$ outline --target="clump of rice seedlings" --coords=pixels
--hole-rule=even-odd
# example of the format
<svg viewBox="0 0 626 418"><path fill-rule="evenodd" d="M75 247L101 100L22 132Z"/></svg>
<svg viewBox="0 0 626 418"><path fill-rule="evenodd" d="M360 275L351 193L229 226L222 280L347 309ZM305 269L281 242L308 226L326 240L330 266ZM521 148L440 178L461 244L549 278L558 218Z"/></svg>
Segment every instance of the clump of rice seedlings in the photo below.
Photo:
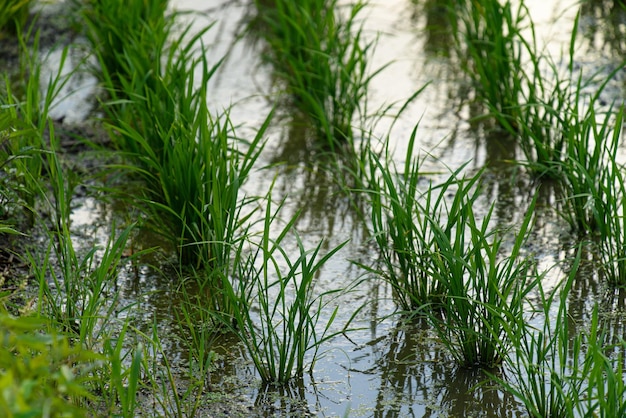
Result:
<svg viewBox="0 0 626 418"><path fill-rule="evenodd" d="M17 33L22 28L24 27L30 11L30 6L33 0L0 0L0 40L7 35Z"/></svg>
<svg viewBox="0 0 626 418"><path fill-rule="evenodd" d="M166 16L168 0L134 0L130 1L74 0L86 27L86 34L93 48L99 67L94 69L114 99L129 99L134 91L126 89L124 84L136 76L151 79L160 76L161 61L168 38L172 31L174 22L172 16Z"/></svg>
<svg viewBox="0 0 626 418"><path fill-rule="evenodd" d="M211 26L206 27L189 37L190 26L186 27L172 39L167 38L173 27L171 23L159 27L167 33L151 33L150 25L142 20L149 18L140 14L136 28L124 37L119 50L107 51L117 45L104 45L111 61L100 59L108 90L115 99L108 106L110 113L109 125L115 142L134 165L124 167L139 174L148 187L143 203L152 220L158 222L158 230L175 243L181 264L212 271L229 265L231 247L236 239L237 228L246 217L240 212L244 204L239 192L261 150L266 123L250 142L237 138L228 111L216 116L209 114L206 86L218 66L208 67L205 47L196 50L201 37ZM119 25L108 30L126 34L126 24L120 26L118 20L107 21L109 25ZM143 50L145 41L153 48L149 54ZM111 74L123 75L116 81L110 78Z"/></svg>
<svg viewBox="0 0 626 418"><path fill-rule="evenodd" d="M497 0L491 0L479 2L463 0L455 3L451 12L451 19L456 37L456 45L462 60L462 67L476 85L476 92L479 102L484 103L490 113L503 127L515 130L523 98L522 94L527 82L523 68L523 54L534 45L534 29L523 1L516 6L509 1L502 3ZM525 28L530 30L530 41L525 40L521 33Z"/></svg>
<svg viewBox="0 0 626 418"><path fill-rule="evenodd" d="M124 324L114 347L108 331L118 309L116 296L108 296L111 284L116 280L129 237L134 225L130 225L117 236L113 233L104 248L94 247L83 255L77 254L70 229L70 217L73 192L78 179L70 170L65 170L54 149L59 147L51 121L48 128L50 148L42 152L46 168L46 176L50 181L51 197L43 184L38 195L47 203L46 208L51 211L53 225L48 233L49 243L46 249L27 252L25 260L38 284L37 310L36 314L39 319L46 318L46 323L64 337L59 339L75 366L49 376L43 375L33 377L42 380L41 387L45 389L49 381L58 383L67 393L59 397L68 401L64 407L79 411L87 401L104 401L111 412L119 408L131 417L136 404L135 397L138 389L140 350L131 353L133 357L130 367L125 367L122 346L128 323ZM54 353L57 336L40 335L49 339L49 343L38 342L32 347L48 348ZM81 358L89 359L89 363L82 364ZM33 406L39 405L37 401L32 401ZM102 397L97 397L92 393L99 393Z"/></svg>
<svg viewBox="0 0 626 418"><path fill-rule="evenodd" d="M446 221L427 215L428 227L432 230L433 245L428 254L431 260L433 277L444 289L442 300L437 306L441 310L431 317L440 337L460 364L465 367L493 368L500 364L513 342L507 335L508 324L519 320L523 313L524 298L531 288L525 283L533 268L532 261L521 254L522 247L526 243L534 210L535 200L529 206L510 252L503 254L503 236L499 230L489 230L493 204L481 222L477 222L473 207L479 189L471 190L477 180L476 176L468 181L458 180L453 201L445 210Z"/></svg>
<svg viewBox="0 0 626 418"><path fill-rule="evenodd" d="M607 151L609 160L604 169L607 173L602 185L604 189L602 205L604 209L604 214L600 240L600 248L601 270L604 276L612 285L624 285L626 281L626 189L624 171L624 167L616 162L616 148L621 136L623 119L623 108L621 108L614 123L614 129L611 138L611 147Z"/></svg>
<svg viewBox="0 0 626 418"><path fill-rule="evenodd" d="M144 351L143 344L139 343L130 351L124 346L127 342L126 336L129 329L129 321L125 321L116 339L108 337L103 340L103 354L107 361L106 366L95 383L102 386L96 386L100 392L110 411L124 417L136 416L135 411L138 405L139 386L141 382L141 374L144 361Z"/></svg>
<svg viewBox="0 0 626 418"><path fill-rule="evenodd" d="M205 267L210 271L229 266L231 247L236 240L239 227L249 214L241 213L247 199L240 197L240 191L262 149L264 132L267 122L250 143L235 139L240 145L233 143L234 129L227 113L215 119L210 115L204 102L200 101L190 125L178 124L169 128L169 132L163 133L163 140L169 139L172 131L176 131L176 141L162 150L163 156L159 158L144 136L127 125L121 124L116 129L143 150L134 157L141 160L147 169L140 171L150 188L144 201L153 220L159 219L160 229L176 244L181 263L198 268ZM193 109L184 109L189 113Z"/></svg>
<svg viewBox="0 0 626 418"><path fill-rule="evenodd" d="M377 154L371 152L368 165L370 170L368 192L370 198L371 220L371 234L375 241L381 256L382 269L367 268L382 276L393 287L395 299L402 310L410 312L441 298L443 294L442 285L433 276L430 255L433 244L432 232L428 226L427 216L440 212L446 192L454 184L454 177L439 187L430 187L424 194L419 191L419 182L424 174L420 172L420 160L413 155L417 126L411 136L407 150L404 171L396 174L394 165L390 166Z"/></svg>
<svg viewBox="0 0 626 418"><path fill-rule="evenodd" d="M626 342L622 339L613 347L605 345L605 334L600 319L598 305L595 305L592 314L590 328L586 339L587 347L585 354L586 363L589 364L589 369L582 377L586 379L586 388L584 400L579 407L582 411L581 416L606 418L626 415L626 389L624 369L624 350L626 346Z"/></svg>
<svg viewBox="0 0 626 418"><path fill-rule="evenodd" d="M538 276L535 282L539 299L534 313L540 316L537 320L525 319L510 328L511 337L514 342L515 352L508 355L506 359L507 373L501 376L493 376L509 392L522 401L530 417L597 417L622 416L626 410L622 352L624 341L613 347L606 345L606 335L603 329L597 303L593 308L589 325L584 332L572 335L571 318L568 313L568 295L577 273L581 254L579 250L572 264L567 278L548 294L542 286L542 275ZM617 355L611 356L612 349ZM539 326L531 324L539 321Z"/></svg>
<svg viewBox="0 0 626 418"><path fill-rule="evenodd" d="M621 112L616 116L610 111L606 112L603 120L600 124L592 103L586 113L576 125L572 125L566 135L566 151L563 161L554 164L560 174L564 206L561 215L569 222L573 229L586 233L597 233L602 237L613 235L606 222L614 214L610 212L610 205L615 206L612 189L617 186L615 180L614 165L610 163L616 154L620 138L622 118ZM613 128L615 122L618 127Z"/></svg>
<svg viewBox="0 0 626 418"><path fill-rule="evenodd" d="M368 74L367 60L375 45L375 41L367 41L357 21L358 16L365 4L357 1L344 15L336 0L308 0L299 2L276 0L269 6L261 1L255 1L262 26L261 35L269 46L268 58L280 79L285 82L287 92L296 106L309 115L321 138L333 150L339 145L353 139L352 125L366 96L368 83L381 69Z"/></svg>
<svg viewBox="0 0 626 418"><path fill-rule="evenodd" d="M572 336L567 311L567 297L577 271L580 260L579 251L567 279L550 293L546 293L542 285L542 275L538 275L534 282L539 298L537 305L538 313L542 315L540 327L536 328L523 318L511 323L509 331L513 344L514 352L506 356L506 366L510 371L505 378L495 377L507 391L511 393L522 402L531 417L568 417L575 416L575 409L583 394L583 381L579 378L587 369L588 365L581 362L582 335ZM552 311L556 304L556 317Z"/></svg>
<svg viewBox="0 0 626 418"><path fill-rule="evenodd" d="M41 154L45 146L44 139L48 123L48 115L55 98L68 80L70 76L61 74L68 52L67 48L62 51L58 72L51 76L46 89L42 91L41 82L41 65L39 53L39 33L34 34L32 46L27 45L26 39L31 36L30 32L18 35L20 50L21 74L20 78L24 83L11 83L7 73L3 78L5 92L0 98L0 117L2 121L0 129L0 155L5 154L3 168L9 172L19 199L28 213L30 223L34 223L35 200L40 190L40 181L44 171Z"/></svg>
<svg viewBox="0 0 626 418"><path fill-rule="evenodd" d="M282 203L275 212L272 207L271 189L266 198L267 204L263 221L263 230L257 243L251 235L248 239L253 251L239 264L235 283L226 289L235 309L231 315L219 316L241 340L263 382L269 384L285 384L295 378L301 378L306 368L307 355L311 357L309 369L312 369L320 346L337 334L329 332L337 313L337 307L327 311L327 303L324 299L337 290L314 296L315 278L325 263L343 247L345 243L332 248L324 255L320 254L322 242L312 249L308 250L294 229L297 214L287 221L276 237L271 236L270 231L274 231ZM293 253L284 246L284 240L290 233L294 233L297 248ZM318 327L324 314L326 322L320 331Z"/></svg>
<svg viewBox="0 0 626 418"><path fill-rule="evenodd" d="M112 236L100 256L96 254L98 248L94 247L83 256L77 255L72 239L70 228L71 205L74 189L78 181L77 177L69 170L63 168L54 149L57 145L53 127L51 122L49 132L52 149L45 152L48 178L51 182L52 196L51 200L43 189L40 194L48 203L54 223L50 235L50 243L47 250L38 256L31 253L28 258L35 277L39 282L39 303L38 312L53 317L65 331L75 336L85 348L93 348L101 338L104 329L103 325L117 307L114 300L108 300L105 296L107 288L116 277L129 236L133 226L127 227L118 237ZM58 267L50 263L51 254L57 262Z"/></svg>

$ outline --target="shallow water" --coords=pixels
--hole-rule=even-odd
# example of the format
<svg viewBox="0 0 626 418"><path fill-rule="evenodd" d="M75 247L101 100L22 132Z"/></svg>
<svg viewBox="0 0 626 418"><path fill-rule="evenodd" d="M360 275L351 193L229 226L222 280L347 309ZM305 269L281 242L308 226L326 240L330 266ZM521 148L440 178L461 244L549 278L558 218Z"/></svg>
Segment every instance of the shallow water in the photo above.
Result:
<svg viewBox="0 0 626 418"><path fill-rule="evenodd" d="M359 329L326 343L311 375L300 385L281 391L264 390L239 348L227 344L212 380L213 385L234 393L260 416L345 416L362 417L474 416L487 417L524 416L522 407L511 396L488 387L469 390L486 378L483 374L458 368L430 328L419 321L401 325L396 317L385 318L394 311L390 288L376 278L368 277L350 261L374 262L367 239L346 198L330 189L323 170L312 170L306 138L281 124L271 128L268 144L258 167L284 160L288 165L255 173L246 188L252 195L267 190L277 173L273 199L287 198L287 216L296 208L305 208L297 227L309 249L324 239L326 249L351 240L324 268L316 283L317 293L348 287L358 279L366 279L356 288L332 303L340 306L334 329L340 329L357 306L364 306L352 326ZM390 0L371 2L363 15L368 33L381 33L372 68L393 62L372 84L368 102L371 109L405 99L425 84L430 83L395 124L390 134L400 162L412 130L419 121L418 135L420 152L436 156L425 161L424 171L442 170L445 165L453 170L470 160L467 170L475 171L488 164L484 185L486 193L476 209L479 213L495 202L495 223L505 226L517 224L524 215L515 209L527 206L532 186L501 161L514 156L499 137L486 137L481 125L468 122L473 110L465 104L467 89L459 71L448 57L452 43L438 24L437 1ZM215 21L215 26L204 38L215 61L228 52L228 58L210 86L211 108L219 111L232 105L231 118L241 126L239 135L259 127L271 108L271 68L261 65L259 48L246 40L233 44L235 34L250 7L245 1L220 0L178 0L173 3L174 8L199 10L202 16L195 16L197 27ZM567 49L576 12L582 10L578 65L585 71L594 72L604 65L617 66L624 58L622 42L626 20L606 26L606 2L590 2L594 5L580 9L575 1L527 0L539 39L556 58ZM156 321L167 358L173 364L187 362L185 337L176 325L177 300L173 278L144 265L135 265L123 272L117 284L121 305L138 302L135 307L119 316L134 315L134 324L146 330ZM535 253L541 268L549 268L571 254L572 239L564 230L564 224L552 210L549 195L539 207L529 251ZM74 226L106 242L106 225L114 216L111 208L101 208L96 201L88 200L74 214ZM581 319L587 317L591 303L606 296L606 290L594 274L583 275L574 288L570 300L572 313ZM606 308L616 311L614 336L626 336L623 318L624 292L613 292L605 300ZM67 103L58 105L55 117L84 118L77 110ZM607 100L624 97L623 77L607 91ZM556 268L546 277L547 289L562 278L562 271ZM389 127L383 121L376 129L382 136ZM92 87L87 80L80 90L89 92Z"/></svg>

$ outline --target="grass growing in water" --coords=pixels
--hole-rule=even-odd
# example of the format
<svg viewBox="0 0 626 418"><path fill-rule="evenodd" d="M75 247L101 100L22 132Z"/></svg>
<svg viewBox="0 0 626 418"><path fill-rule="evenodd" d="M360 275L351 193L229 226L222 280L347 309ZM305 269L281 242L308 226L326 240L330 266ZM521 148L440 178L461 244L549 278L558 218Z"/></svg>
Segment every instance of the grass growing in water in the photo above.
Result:
<svg viewBox="0 0 626 418"><path fill-rule="evenodd" d="M539 326L534 326L527 318L508 329L515 351L506 357L506 366L511 371L502 377L495 377L507 391L516 396L523 403L530 417L605 417L622 416L626 410L623 359L622 351L625 344L623 340L614 347L606 345L607 338L602 323L599 308L597 304L592 309L590 321L584 332L571 335L571 318L568 312L568 295L578 272L581 254L579 249L566 278L550 292L546 292L542 284L543 275L538 276L535 288L539 297L534 314L538 314ZM614 350L616 357L609 354Z"/></svg>
<svg viewBox="0 0 626 418"><path fill-rule="evenodd" d="M418 189L420 178L420 160L413 155L417 130L417 126L413 131L409 142L403 173L394 173L394 167L389 167L377 153L371 153L369 158L370 180L369 190L371 210L372 232L382 258L383 271L373 270L382 276L393 288L395 298L401 309L410 312L440 299L445 291L432 274L432 265L429 254L433 244L433 235L428 226L427 216L438 212L442 205L445 194L454 182L454 177L439 187L432 187L422 194Z"/></svg>
<svg viewBox="0 0 626 418"><path fill-rule="evenodd" d="M110 126L117 144L137 167L124 167L138 173L148 185L148 191L143 201L157 229L175 243L181 264L209 270L229 268L231 247L237 239L237 228L247 217L241 213L246 201L238 194L263 147L263 137L269 118L249 143L236 137L228 112L215 116L209 113L206 86L220 63L210 68L207 61L208 51L203 47L196 49L210 25L190 36L191 25L186 26L172 39L168 39L173 31L172 15L165 21L159 3L151 6L147 15L137 11L130 34L100 48L100 63L107 88L114 100L110 103ZM123 7L118 5L83 12L94 19L101 14L106 14L105 22L112 28L91 28L93 43L106 38L107 33L126 34L126 23L122 27L116 19ZM120 78L116 81L112 78L114 74ZM222 304L215 300L216 308Z"/></svg>
<svg viewBox="0 0 626 418"><path fill-rule="evenodd" d="M129 89L127 83L135 77L143 78L146 83L160 75L161 59L165 52L166 45L173 28L174 19L166 15L168 0L134 0L128 1L112 0L74 0L81 16L86 25L86 34L92 46L99 65L95 72L104 83L113 99L132 99L132 94L137 92Z"/></svg>
<svg viewBox="0 0 626 418"><path fill-rule="evenodd" d="M439 310L431 318L444 343L462 366L471 367L493 368L501 362L513 343L507 336L507 324L516 322L522 317L524 298L531 288L525 284L532 269L532 262L520 253L527 239L534 210L535 200L530 205L509 254L503 254L503 238L498 230L489 231L493 205L479 224L472 207L479 190L471 191L478 176L467 181L459 180L453 201L445 212L446 221L442 224L440 219L427 215L428 225L433 235L433 246L428 254L433 265L433 279L440 283L445 292Z"/></svg>
<svg viewBox="0 0 626 418"><path fill-rule="evenodd" d="M339 308L332 309L321 332L317 328L326 306L325 298L338 289L315 297L313 291L315 279L323 265L346 244L331 248L324 256L320 255L322 243L308 251L294 229L297 214L290 219L274 239L270 236L282 206L272 211L271 190L268 194L262 234L258 242L250 242L255 248L245 264L241 262L236 284L228 289L228 296L233 300L235 308L232 316L221 317L228 324L244 345L264 383L283 384L294 378L301 378L306 366L306 356L312 351L311 370L315 361L320 346L336 334L329 331ZM295 233L297 251L294 258L283 245L283 241L289 233ZM255 264L259 257L260 265Z"/></svg>
<svg viewBox="0 0 626 418"><path fill-rule="evenodd" d="M534 41L534 34L526 6L521 2L516 6L509 1L490 0L478 2L462 0L453 3L451 14L457 47L465 73L469 75L477 86L476 90L479 101L485 103L490 114L504 127L515 127L522 104L522 91L526 87L523 69L523 54ZM531 43L527 42L521 34L526 25L530 25Z"/></svg>
<svg viewBox="0 0 626 418"><path fill-rule="evenodd" d="M597 233L602 237L608 237L614 234L607 223L609 218L615 216L616 203L613 189L619 186L616 181L616 167L613 162L615 157L620 139L622 119L622 110L616 115L611 111L606 112L603 119L599 124L597 115L593 107L596 100L593 100L586 113L578 123L571 126L570 131L573 137L567 137L566 154L563 161L558 164L558 170L561 174L564 205L562 215L569 222L573 229L585 233Z"/></svg>
<svg viewBox="0 0 626 418"><path fill-rule="evenodd" d="M357 17L366 4L359 1L352 5L344 18L337 0L310 0L295 2L287 0L274 0L269 8L264 1L254 0L260 18L262 35L270 49L268 57L280 79L285 81L287 92L298 107L310 116L321 137L332 150L353 139L353 123L365 100L369 82L381 69L368 74L368 55L372 53L376 42L365 40L362 27L358 26Z"/></svg>

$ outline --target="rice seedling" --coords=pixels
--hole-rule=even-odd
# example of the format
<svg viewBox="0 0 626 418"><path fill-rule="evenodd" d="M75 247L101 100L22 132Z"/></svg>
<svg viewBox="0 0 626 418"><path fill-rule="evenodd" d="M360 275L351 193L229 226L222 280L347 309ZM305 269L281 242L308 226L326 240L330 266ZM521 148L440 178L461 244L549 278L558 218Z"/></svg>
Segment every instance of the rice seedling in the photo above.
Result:
<svg viewBox="0 0 626 418"><path fill-rule="evenodd" d="M523 403L531 417L606 417L621 416L626 412L623 366L623 357L620 350L624 344L623 340L615 346L606 346L606 335L602 324L598 304L594 305L589 323L583 332L572 335L572 319L568 311L568 295L578 271L581 253L579 248L566 279L550 293L546 293L542 285L542 274L537 277L536 283L539 299L535 313L539 315L540 326L536 327L525 319L510 327L511 337L515 342L515 353L507 356L506 364L509 371L503 376L492 376ZM616 356L609 354L613 349Z"/></svg>
<svg viewBox="0 0 626 418"><path fill-rule="evenodd" d="M2 0L0 3L0 39L6 36L19 32L20 29L24 27L30 11L32 0Z"/></svg>
<svg viewBox="0 0 626 418"><path fill-rule="evenodd" d="M579 405L580 416L605 418L622 416L626 415L626 385L624 381L624 350L626 343L623 339L614 347L606 346L605 332L601 323L598 305L594 305L591 317L591 322L586 340L587 346L585 353L585 360L590 366L587 374L582 376L585 380L587 386L584 399Z"/></svg>
<svg viewBox="0 0 626 418"><path fill-rule="evenodd" d="M54 221L47 250L42 254L28 253L29 263L39 284L39 315L48 314L55 318L64 331L74 335L83 346L89 348L94 347L101 338L105 322L112 317L115 306L115 298L109 299L105 297L108 286L115 280L126 244L134 225L130 225L117 238L114 231L98 262L97 247L92 248L82 257L76 253L70 229L70 218L72 197L78 178L69 170L65 170L53 149L58 146L52 123L50 123L49 132L51 150L46 151L47 173L51 182L52 200L48 199L46 192L42 190L40 194L47 202L53 214ZM52 253L59 266L52 265L50 260Z"/></svg>
<svg viewBox="0 0 626 418"><path fill-rule="evenodd" d="M495 117L499 124L506 128L515 129L522 103L522 91L527 87L523 64L524 53L534 45L534 29L525 5L522 1L516 5L509 1L488 0L480 2L470 1L455 1L451 15L457 47L464 71L477 86L476 91L479 102L486 104L490 116ZM526 39L520 32L529 28L530 40Z"/></svg>
<svg viewBox="0 0 626 418"><path fill-rule="evenodd" d="M123 353L126 334L129 328L129 321L124 323L114 345L112 338L108 337L103 340L103 354L107 360L106 367L102 373L100 382L104 383L101 388L103 396L110 396L106 403L119 415L123 417L134 417L137 406L137 395L139 387L143 360L143 346L140 342L133 351L128 351L126 355ZM131 356L129 365L125 364L126 356Z"/></svg>
<svg viewBox="0 0 626 418"><path fill-rule="evenodd" d="M201 280L195 279L181 284L182 300L180 312L177 316L177 321L184 335L188 336L187 341L189 356L188 370L190 383L186 391L187 405L189 412L188 416L195 416L200 406L209 381L211 371L215 368L213 364L216 355L213 346L221 330L215 320L214 307L204 299L207 293L217 291L213 289L205 289ZM232 308L227 310L232 313Z"/></svg>
<svg viewBox="0 0 626 418"><path fill-rule="evenodd" d="M454 200L445 210L446 221L426 215L433 237L433 246L427 255L431 258L433 277L444 289L439 313L430 316L444 344L463 367L493 368L500 364L513 342L507 335L507 324L517 321L523 314L523 299L532 288L526 284L533 267L532 260L521 255L522 247L527 241L534 210L536 197L531 201L509 254L502 254L504 238L501 231L489 229L494 206L492 206L479 224L472 207L479 190L471 190L478 178L474 177L468 181L458 180Z"/></svg>
<svg viewBox="0 0 626 418"><path fill-rule="evenodd" d="M615 194L611 189L618 186L615 184L616 176L611 160L615 157L621 134L622 110L615 116L612 111L606 112L602 122L598 123L597 116L592 104L581 122L581 126L571 128L575 133L573 138L567 138L566 159L559 164L563 184L562 191L565 204L565 213L561 213L575 230L587 233L596 232L603 238L611 235L607 222L608 217L612 216L609 205L615 206L615 202L609 197Z"/></svg>
<svg viewBox="0 0 626 418"><path fill-rule="evenodd" d="M270 235L270 231L274 230L282 204L274 212L269 189L262 233L258 242L249 241L253 248L249 257L239 264L236 279L233 285L225 288L233 302L234 310L231 315L221 315L220 320L229 326L245 347L263 382L269 384L285 384L293 378L301 378L306 366L307 354L312 358L308 369L312 369L321 345L337 334L329 331L337 313L337 307L331 310L320 333L318 326L328 302L323 299L340 290L333 290L318 296L313 295L315 279L324 264L344 246L346 242L330 249L325 255L320 255L322 242L309 251L293 228L298 214L287 221L274 239ZM294 233L297 247L295 258L283 245L283 241L289 233Z"/></svg>
<svg viewBox="0 0 626 418"><path fill-rule="evenodd" d="M86 34L93 48L99 67L93 71L102 79L113 98L129 99L134 90L124 90L123 84L135 76L154 79L160 75L161 62L168 38L172 31L174 19L166 15L168 0L137 0L129 1L75 0L76 6L86 26Z"/></svg>
<svg viewBox="0 0 626 418"><path fill-rule="evenodd" d="M416 126L412 133L407 150L403 173L396 173L377 154L371 153L369 167L371 171L369 189L372 226L371 234L375 240L382 258L383 271L372 270L384 278L393 288L396 300L402 310L413 311L442 297L444 291L441 285L432 275L432 265L429 254L433 244L433 235L428 226L427 215L436 216L441 208L446 193L453 185L455 177L451 176L449 180L440 186L429 188L423 195L419 191L418 184L423 174L420 170L420 160L413 155L417 130Z"/></svg>
<svg viewBox="0 0 626 418"><path fill-rule="evenodd" d="M571 121L579 117L577 112L579 96L585 84L579 74L577 83L573 82L576 78L574 74L574 55L578 24L578 17L574 23L570 39L568 60L565 75L561 69L562 63L554 61L550 55L541 54L536 45L532 20L530 23L531 41L525 44L525 51L529 61L526 66L518 69L524 81L520 94L518 117L513 126L506 128L513 134L519 137L519 145L526 159L524 164L540 176L558 177L558 172L553 165L563 160L567 142L567 134L571 129Z"/></svg>
<svg viewBox="0 0 626 418"><path fill-rule="evenodd" d="M30 223L34 223L35 199L40 189L40 182L43 172L41 153L45 146L44 141L48 120L48 115L55 98L67 82L69 75L62 75L62 71L68 52L67 48L63 50L58 71L49 78L46 89L42 92L41 83L41 64L39 54L39 33L33 34L33 45L27 45L26 39L31 36L32 27L26 34L19 34L18 39L20 48L21 80L25 80L24 85L13 86L7 74L4 75L5 96L0 97L0 109L2 120L1 138L2 146L1 154L6 152L5 170L10 169L10 176L20 199L28 212Z"/></svg>
<svg viewBox="0 0 626 418"><path fill-rule="evenodd" d="M211 26L206 27L189 37L190 26L185 27L174 39L167 38L174 28L169 22L161 28L165 33L144 29L149 24L137 22L137 36L119 38L120 45L107 45L104 50L115 53L107 59L100 59L108 88L114 99L110 104L110 126L114 140L136 166L123 167L139 174L149 187L143 203L154 220L158 219L158 229L175 243L181 264L211 270L228 265L230 246L234 240L243 204L238 194L261 150L266 123L250 143L235 138L234 127L226 111L223 115L215 116L209 114L206 86L219 65L208 67L206 48L196 51L201 37ZM112 17L108 24L119 26L108 30L125 33L125 29ZM107 74L123 74L115 83ZM143 46L146 41L154 48L148 54Z"/></svg>
<svg viewBox="0 0 626 418"><path fill-rule="evenodd" d="M149 165L149 171L142 172L151 188L147 202L149 209L159 221L161 230L165 227L169 237L176 243L181 264L214 269L228 266L230 246L236 239L237 229L249 214L242 215L242 210L246 203L246 199L241 200L240 191L263 147L263 134L268 122L248 145L246 151L233 148L231 141L234 129L227 114L217 119L211 117L204 103L200 102L192 126L177 125L171 128L178 128L179 134L177 141L170 147L164 149L164 158L159 160L143 136L128 125L117 129L144 149L144 162Z"/></svg>
<svg viewBox="0 0 626 418"><path fill-rule="evenodd" d="M164 416L187 417L198 415L198 410L206 396L212 393L207 387L208 380L206 374L202 374L202 364L196 364L188 370L192 382L187 386L181 388L180 368L168 358L168 353L161 338L162 334L155 318L148 333L136 331L144 342L141 358L141 368L145 373L141 385L149 390L153 402L150 412L158 411ZM205 365L209 366L212 359L211 354L205 358ZM198 352L192 352L191 356L196 360ZM194 327L199 327L203 324L194 323ZM190 347L192 351L198 347Z"/></svg>
<svg viewBox="0 0 626 418"><path fill-rule="evenodd" d="M614 130L610 142L610 148L606 151L609 159L604 168L606 173L602 183L604 199L601 204L604 211L602 218L600 244L601 272L611 285L622 285L626 283L626 188L624 174L624 166L616 162L616 147L619 141L623 119L623 108L621 108L617 115L614 126Z"/></svg>
<svg viewBox="0 0 626 418"><path fill-rule="evenodd" d="M588 375L590 364L582 355L583 343L583 335L571 335L567 304L567 298L580 264L580 249L571 265L567 278L550 293L546 292L542 284L543 274L537 275L534 284L539 297L537 305L541 325L536 329L524 318L516 318L510 324L507 330L513 343L514 352L505 357L507 371L506 378L492 376L523 403L530 417L574 417L578 404L583 399L584 385L583 379Z"/></svg>
<svg viewBox="0 0 626 418"><path fill-rule="evenodd" d="M309 115L321 138L332 151L340 145L354 138L352 125L366 96L368 84L383 68L368 73L368 58L375 46L375 41L367 41L357 18L365 4L359 1L352 5L344 18L339 8L337 0L309 0L302 2L276 0L269 8L263 1L254 1L262 23L261 35L269 46L268 58L281 80L285 82L287 92L298 107Z"/></svg>

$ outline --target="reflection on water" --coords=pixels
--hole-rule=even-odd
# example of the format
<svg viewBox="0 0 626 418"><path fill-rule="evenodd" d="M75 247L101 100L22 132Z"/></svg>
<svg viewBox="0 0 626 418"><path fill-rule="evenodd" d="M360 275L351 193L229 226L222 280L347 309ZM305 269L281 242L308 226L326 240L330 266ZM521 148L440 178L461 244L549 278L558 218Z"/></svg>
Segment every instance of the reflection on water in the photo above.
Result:
<svg viewBox="0 0 626 418"><path fill-rule="evenodd" d="M616 62L622 60L626 53L626 8L623 2L618 0L588 0L581 2L580 11L583 34L589 43L589 47L601 51L608 48L614 55Z"/></svg>

